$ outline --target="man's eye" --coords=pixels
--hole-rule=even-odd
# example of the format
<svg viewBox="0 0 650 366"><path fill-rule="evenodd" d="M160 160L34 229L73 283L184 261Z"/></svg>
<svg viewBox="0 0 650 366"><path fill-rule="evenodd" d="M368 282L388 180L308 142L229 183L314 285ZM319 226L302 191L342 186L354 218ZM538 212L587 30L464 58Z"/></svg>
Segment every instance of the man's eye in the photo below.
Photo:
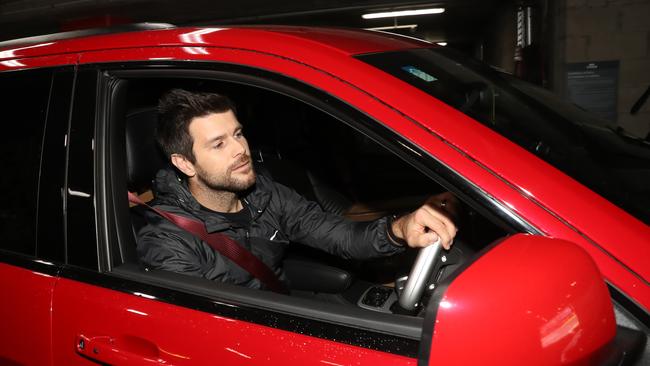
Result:
<svg viewBox="0 0 650 366"><path fill-rule="evenodd" d="M239 138L242 137L243 137L244 133L243 135L243 131L240 131L235 133L235 137Z"/></svg>
<svg viewBox="0 0 650 366"><path fill-rule="evenodd" d="M219 148L223 147L223 142L219 142L219 143L213 145L213 148L216 149L221 149Z"/></svg>

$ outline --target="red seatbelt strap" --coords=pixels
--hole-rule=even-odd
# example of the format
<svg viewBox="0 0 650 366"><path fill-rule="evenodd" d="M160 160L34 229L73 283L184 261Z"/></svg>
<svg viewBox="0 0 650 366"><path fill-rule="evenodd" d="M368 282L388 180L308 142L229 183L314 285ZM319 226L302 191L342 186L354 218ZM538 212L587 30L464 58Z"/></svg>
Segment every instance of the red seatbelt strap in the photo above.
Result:
<svg viewBox="0 0 650 366"><path fill-rule="evenodd" d="M134 193L128 191L128 198L130 203L145 206L179 227L195 235L209 245L216 251L229 259L258 279L271 290L280 293L288 293L287 289L270 268L258 258L231 238L223 234L217 233L208 233L204 225L201 221L185 217L155 208L145 203Z"/></svg>

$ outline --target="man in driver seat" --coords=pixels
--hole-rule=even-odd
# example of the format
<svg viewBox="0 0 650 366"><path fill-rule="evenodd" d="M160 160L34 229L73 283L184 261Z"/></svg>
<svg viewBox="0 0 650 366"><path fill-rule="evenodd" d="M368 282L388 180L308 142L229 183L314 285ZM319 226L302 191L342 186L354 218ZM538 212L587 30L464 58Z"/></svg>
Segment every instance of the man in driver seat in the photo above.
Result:
<svg viewBox="0 0 650 366"><path fill-rule="evenodd" d="M154 184L154 207L174 214L200 220L209 233L218 232L227 235L249 251L271 269L281 281L285 280L282 268L282 262L286 246L291 242L298 242L344 258L365 259L390 255L404 250L404 246L425 247L440 239L444 248L449 249L457 229L443 209L445 200L454 200L450 194L439 195L415 211L397 218L386 217L370 222L354 222L340 216L325 212L316 203L308 201L292 189L275 182L269 178L255 173L248 144L235 114L235 108L227 97L212 93L197 93L176 89L164 94L159 103L159 119L156 138L165 154L180 174L170 169L163 169L157 173ZM137 249L141 263L147 267L172 271L254 288L265 288L260 280L217 251L193 234L150 211L146 213L147 225L140 230Z"/></svg>

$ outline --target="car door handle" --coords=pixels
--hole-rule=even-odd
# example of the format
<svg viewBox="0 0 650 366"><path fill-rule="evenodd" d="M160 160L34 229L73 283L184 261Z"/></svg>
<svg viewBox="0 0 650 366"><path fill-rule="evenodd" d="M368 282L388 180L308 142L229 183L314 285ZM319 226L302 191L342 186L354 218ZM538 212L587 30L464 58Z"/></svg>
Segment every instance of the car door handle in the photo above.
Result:
<svg viewBox="0 0 650 366"><path fill-rule="evenodd" d="M169 361L162 358L160 350L157 345L145 339L139 337L127 335L118 337L104 336L94 336L92 337L81 334L77 336L76 347L77 353L102 364L117 365L139 366L148 365L171 365Z"/></svg>

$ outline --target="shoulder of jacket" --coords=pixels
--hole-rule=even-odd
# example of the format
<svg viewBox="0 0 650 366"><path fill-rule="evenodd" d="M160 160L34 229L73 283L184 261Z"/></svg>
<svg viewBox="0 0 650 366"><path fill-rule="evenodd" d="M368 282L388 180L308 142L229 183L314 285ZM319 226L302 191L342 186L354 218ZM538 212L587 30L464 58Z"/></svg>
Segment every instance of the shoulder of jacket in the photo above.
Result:
<svg viewBox="0 0 650 366"><path fill-rule="evenodd" d="M261 189L268 188L276 183L275 181L265 175L260 174L256 174L256 181L255 183L258 189L263 188Z"/></svg>

